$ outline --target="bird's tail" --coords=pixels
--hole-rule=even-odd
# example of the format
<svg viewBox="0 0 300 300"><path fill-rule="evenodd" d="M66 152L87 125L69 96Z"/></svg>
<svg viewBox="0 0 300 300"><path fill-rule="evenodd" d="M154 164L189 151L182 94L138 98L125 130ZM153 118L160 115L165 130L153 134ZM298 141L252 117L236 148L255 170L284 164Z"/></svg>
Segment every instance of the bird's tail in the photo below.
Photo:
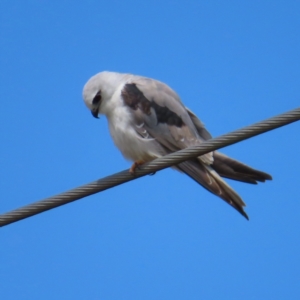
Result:
<svg viewBox="0 0 300 300"><path fill-rule="evenodd" d="M239 212L247 219L249 219L246 213L243 208L245 204L238 194L225 182L211 166L207 165L196 159L194 160L190 160L179 164L175 167L183 172L193 179L198 183L211 192L221 198L231 206Z"/></svg>
<svg viewBox="0 0 300 300"><path fill-rule="evenodd" d="M261 182L265 182L265 180L272 180L272 177L268 174L264 172L254 169L244 164L225 155L219 152L215 151L214 154L214 161L212 167L220 176L231 179L244 182L246 183L257 184L257 181Z"/></svg>

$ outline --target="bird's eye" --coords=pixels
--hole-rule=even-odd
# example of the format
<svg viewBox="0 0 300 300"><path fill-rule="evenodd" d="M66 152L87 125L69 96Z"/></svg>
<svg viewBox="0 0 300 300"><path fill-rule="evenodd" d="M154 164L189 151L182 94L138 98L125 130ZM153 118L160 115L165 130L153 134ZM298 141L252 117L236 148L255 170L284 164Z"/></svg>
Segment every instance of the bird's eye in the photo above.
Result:
<svg viewBox="0 0 300 300"><path fill-rule="evenodd" d="M102 98L101 95L101 90L99 90L93 99L92 104L94 105L98 105L100 102Z"/></svg>

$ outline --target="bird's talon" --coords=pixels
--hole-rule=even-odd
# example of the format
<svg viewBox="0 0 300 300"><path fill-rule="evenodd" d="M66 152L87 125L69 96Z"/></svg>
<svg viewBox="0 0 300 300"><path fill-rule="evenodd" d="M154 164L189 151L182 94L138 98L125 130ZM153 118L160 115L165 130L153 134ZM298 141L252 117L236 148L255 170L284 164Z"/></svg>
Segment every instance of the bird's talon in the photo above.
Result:
<svg viewBox="0 0 300 300"><path fill-rule="evenodd" d="M138 161L134 162L129 170L129 172L133 175L135 174L135 170L138 169L139 169L139 167L145 162L143 161Z"/></svg>

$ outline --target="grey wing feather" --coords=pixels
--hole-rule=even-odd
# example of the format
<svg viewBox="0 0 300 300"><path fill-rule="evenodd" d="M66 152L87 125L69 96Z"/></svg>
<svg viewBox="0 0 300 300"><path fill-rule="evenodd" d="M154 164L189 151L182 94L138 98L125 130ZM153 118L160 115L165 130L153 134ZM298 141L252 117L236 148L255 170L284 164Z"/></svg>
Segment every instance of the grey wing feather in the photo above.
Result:
<svg viewBox="0 0 300 300"><path fill-rule="evenodd" d="M254 169L244 164L221 153L217 151L214 151L213 156L214 160L212 166L213 169L221 176L230 179L247 183L256 184L258 180L260 182L264 182L267 180L272 180L272 176L267 173ZM192 111L187 108L187 110L199 134L204 140L208 140L212 138L210 134L206 129L204 125Z"/></svg>
<svg viewBox="0 0 300 300"><path fill-rule="evenodd" d="M209 166L203 164L197 160L187 161L182 163L177 166L177 168L185 173L209 191L218 196L243 215L247 219L249 219L243 208L245 204L238 194Z"/></svg>
<svg viewBox="0 0 300 300"><path fill-rule="evenodd" d="M177 151L192 146L201 144L209 134L203 126L203 130L199 133L191 117L195 117L196 116L183 105L178 95L170 88L166 85L158 81L151 79L140 77L134 79L134 82L137 87L150 102L155 103L154 108L151 108L151 114L144 114L144 119L145 125L150 134L162 144L170 148L171 151ZM160 122L158 115L159 111L155 110L155 108L165 108L182 120L184 126L178 126L170 124L167 120ZM209 164L213 163L213 157L211 152L200 157L203 162ZM204 138L200 135L204 133ZM200 120L197 125L199 126Z"/></svg>
<svg viewBox="0 0 300 300"><path fill-rule="evenodd" d="M199 119L191 110L186 107L186 109L191 119L197 130L199 135L205 140L208 140L212 138L211 134L209 133L205 127L205 126Z"/></svg>

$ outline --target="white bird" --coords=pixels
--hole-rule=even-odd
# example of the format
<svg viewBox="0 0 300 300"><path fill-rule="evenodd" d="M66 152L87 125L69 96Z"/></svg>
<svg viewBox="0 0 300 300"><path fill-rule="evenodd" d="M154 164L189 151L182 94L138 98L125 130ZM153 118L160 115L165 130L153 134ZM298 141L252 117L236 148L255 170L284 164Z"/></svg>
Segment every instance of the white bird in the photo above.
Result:
<svg viewBox="0 0 300 300"><path fill-rule="evenodd" d="M183 104L175 91L165 84L156 80L136 75L103 71L90 78L83 88L83 95L84 101L94 117L98 118L99 113L105 115L108 121L110 133L115 144L126 158L134 162L130 170L133 174L138 166L154 159L190 146L198 145L211 138L211 136L197 116ZM219 152L215 151L179 164L175 168L189 176L205 188L225 201L248 219L248 217L243 208L245 204L240 197L220 176L227 178L248 183L257 184L257 180L261 182L273 179L269 174L259 171L226 156Z"/></svg>

